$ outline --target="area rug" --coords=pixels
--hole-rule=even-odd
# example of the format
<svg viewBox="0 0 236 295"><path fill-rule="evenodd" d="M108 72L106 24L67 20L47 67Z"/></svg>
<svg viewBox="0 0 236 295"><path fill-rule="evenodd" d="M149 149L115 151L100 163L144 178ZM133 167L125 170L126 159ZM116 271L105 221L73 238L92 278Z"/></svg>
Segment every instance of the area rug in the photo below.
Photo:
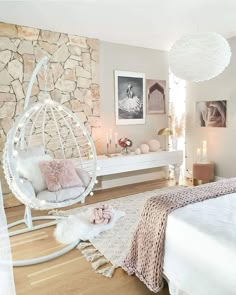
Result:
<svg viewBox="0 0 236 295"><path fill-rule="evenodd" d="M146 200L165 191L180 189L180 186L175 186L173 187L163 188L119 198L109 200L104 202L96 203L96 204L108 204L118 210L123 211L127 214L118 220L113 228L100 234L99 236L87 242L80 242L77 248L81 251L85 258L92 263L92 267L94 271L108 277L112 277L116 268L121 267L130 247L133 235L139 220L139 216L141 213ZM48 213L55 215L66 216L76 214L90 207L94 207L94 204L65 211L59 210L54 210Z"/></svg>

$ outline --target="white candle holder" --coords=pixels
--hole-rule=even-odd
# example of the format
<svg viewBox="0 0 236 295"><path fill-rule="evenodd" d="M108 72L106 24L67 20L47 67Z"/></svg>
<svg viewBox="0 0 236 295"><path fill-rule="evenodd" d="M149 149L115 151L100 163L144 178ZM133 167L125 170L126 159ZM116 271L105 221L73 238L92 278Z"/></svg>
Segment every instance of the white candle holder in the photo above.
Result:
<svg viewBox="0 0 236 295"><path fill-rule="evenodd" d="M201 158L201 150L199 147L197 150L197 163L201 163L202 159Z"/></svg>
<svg viewBox="0 0 236 295"><path fill-rule="evenodd" d="M107 151L106 155L107 157L111 157L110 151L111 149L111 142L110 140L108 144L107 142Z"/></svg>

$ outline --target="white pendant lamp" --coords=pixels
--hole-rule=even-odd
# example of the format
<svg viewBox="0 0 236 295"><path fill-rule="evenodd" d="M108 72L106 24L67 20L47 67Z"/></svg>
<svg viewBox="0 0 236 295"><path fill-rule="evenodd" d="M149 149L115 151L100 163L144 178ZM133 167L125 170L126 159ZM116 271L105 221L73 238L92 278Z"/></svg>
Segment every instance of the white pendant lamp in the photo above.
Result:
<svg viewBox="0 0 236 295"><path fill-rule="evenodd" d="M210 32L201 33L189 34L184 36L175 42L171 49L169 53L169 59L170 69L173 74L179 78L189 81L198 82L208 80L217 76L224 71L225 68L229 65L231 57L231 52L230 47L226 39L220 35L216 33Z"/></svg>

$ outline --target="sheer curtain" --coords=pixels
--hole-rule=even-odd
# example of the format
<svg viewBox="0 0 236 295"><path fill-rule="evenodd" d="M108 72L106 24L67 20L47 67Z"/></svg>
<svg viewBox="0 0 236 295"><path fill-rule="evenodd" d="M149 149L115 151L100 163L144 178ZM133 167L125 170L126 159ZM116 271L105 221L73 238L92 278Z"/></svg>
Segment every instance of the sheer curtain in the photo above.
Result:
<svg viewBox="0 0 236 295"><path fill-rule="evenodd" d="M1 295L16 295L13 273L12 259L11 252L10 242L9 238L6 218L3 203L2 191L1 186L1 182L0 185L0 291Z"/></svg>

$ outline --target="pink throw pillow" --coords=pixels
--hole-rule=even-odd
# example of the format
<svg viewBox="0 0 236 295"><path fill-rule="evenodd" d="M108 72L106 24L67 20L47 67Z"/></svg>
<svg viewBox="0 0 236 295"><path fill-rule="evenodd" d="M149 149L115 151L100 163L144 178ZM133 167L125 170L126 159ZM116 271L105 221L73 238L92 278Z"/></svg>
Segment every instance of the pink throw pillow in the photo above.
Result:
<svg viewBox="0 0 236 295"><path fill-rule="evenodd" d="M40 169L43 176L47 185L49 191L57 191L64 188L76 187L77 186L79 187L84 186L82 180L81 180L76 172L73 162L70 160L54 160L50 161L43 161L39 163Z"/></svg>

